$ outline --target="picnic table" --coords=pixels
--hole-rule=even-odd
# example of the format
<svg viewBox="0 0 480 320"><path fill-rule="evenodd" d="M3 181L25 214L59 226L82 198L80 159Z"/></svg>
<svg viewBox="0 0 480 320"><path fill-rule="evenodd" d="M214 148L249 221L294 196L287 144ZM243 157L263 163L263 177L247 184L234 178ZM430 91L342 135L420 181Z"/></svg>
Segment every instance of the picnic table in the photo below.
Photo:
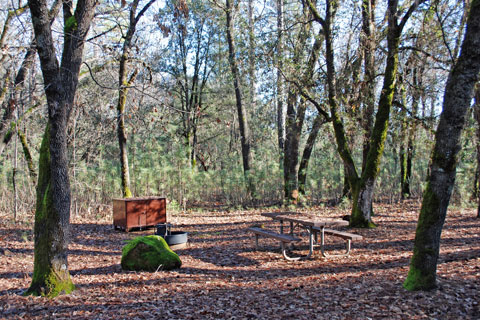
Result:
<svg viewBox="0 0 480 320"><path fill-rule="evenodd" d="M349 224L346 220L320 217L314 214L310 214L290 212L270 212L260 214L280 223L280 234L263 228L253 227L247 229L255 234L256 246L258 249L258 236L264 236L274 238L280 241L281 245L282 253L285 259L290 260L298 260L303 257L292 257L286 254L286 243L297 242L302 240L295 236L295 230L302 229L307 230L309 241L309 253L305 258L307 259L311 257L316 246L319 246L323 257L336 256L345 256L349 254L352 240L362 239L362 236L329 228L334 227L346 226ZM346 252L342 254L331 255L325 252L325 235L327 234L343 238L346 245ZM284 233L284 222L290 223L289 233ZM320 242L318 242L318 234L320 234Z"/></svg>

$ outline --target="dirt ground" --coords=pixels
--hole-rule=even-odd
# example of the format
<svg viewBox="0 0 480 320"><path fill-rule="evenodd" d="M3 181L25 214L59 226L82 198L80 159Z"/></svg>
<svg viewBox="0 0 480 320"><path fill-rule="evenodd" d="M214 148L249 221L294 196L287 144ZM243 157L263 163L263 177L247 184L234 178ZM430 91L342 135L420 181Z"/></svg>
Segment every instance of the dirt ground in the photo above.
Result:
<svg viewBox="0 0 480 320"><path fill-rule="evenodd" d="M22 293L29 285L33 269L33 249L32 224L25 222L15 225L0 216L0 319L152 319L438 319L480 319L479 297L480 287L480 219L475 218L474 210L450 209L442 235L441 254L438 266L438 289L428 292L407 292L401 285L406 276L411 255L419 205L415 201L392 205L376 204L374 221L379 225L375 230L349 230L363 236L363 240L353 242L351 256L343 258L324 259L317 252L311 260L291 262L282 259L277 241L260 238L260 250L255 252L254 237L245 230L254 223L270 226L274 223L261 216L260 212L277 211L272 209L240 211L205 211L172 214L170 220L176 230L188 231L188 248L177 250L183 264L181 268L174 271L140 272L125 272L120 268L121 250L126 241L140 235L153 234L153 229L127 233L113 230L110 212L72 219L72 241L69 247L69 268L77 289L73 293L51 300L39 297L22 297ZM337 218L349 213L336 208L315 207L301 210L317 212L321 216ZM341 240L327 238L333 251L341 249ZM301 246L297 252L307 254L306 246Z"/></svg>

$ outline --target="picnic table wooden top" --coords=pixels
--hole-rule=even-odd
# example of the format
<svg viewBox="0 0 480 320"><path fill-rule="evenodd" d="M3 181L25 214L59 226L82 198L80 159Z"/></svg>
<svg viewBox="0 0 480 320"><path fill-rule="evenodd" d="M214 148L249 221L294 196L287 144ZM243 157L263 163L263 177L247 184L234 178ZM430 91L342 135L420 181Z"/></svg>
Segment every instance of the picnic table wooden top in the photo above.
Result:
<svg viewBox="0 0 480 320"><path fill-rule="evenodd" d="M292 222L301 224L305 226L316 227L321 227L344 226L348 226L349 222L341 219L337 219L321 217L315 214L311 213L285 212L267 212L260 215L276 220Z"/></svg>

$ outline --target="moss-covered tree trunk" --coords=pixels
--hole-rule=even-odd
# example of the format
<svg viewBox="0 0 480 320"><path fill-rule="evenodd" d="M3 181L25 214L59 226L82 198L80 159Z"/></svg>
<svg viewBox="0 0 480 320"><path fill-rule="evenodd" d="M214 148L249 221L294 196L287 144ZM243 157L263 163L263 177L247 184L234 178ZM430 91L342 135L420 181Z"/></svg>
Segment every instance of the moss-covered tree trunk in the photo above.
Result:
<svg viewBox="0 0 480 320"><path fill-rule="evenodd" d="M374 185L380 168L380 164L386 138L390 114L395 88L398 64L398 48L400 40L401 29L399 29L396 14L396 1L389 1L389 18L387 39L388 47L387 58L382 90L374 125L370 139L370 145L365 164L365 168L359 181L352 189L352 195L353 201L350 225L354 227L370 227L374 226L371 218L373 211L372 206ZM393 2L395 6L392 8Z"/></svg>
<svg viewBox="0 0 480 320"><path fill-rule="evenodd" d="M37 174L35 170L35 166L32 157L30 150L30 147L27 140L25 133L20 130L17 130L17 133L20 139L25 160L26 161L29 174L31 180L34 185L37 183L36 178L37 178Z"/></svg>
<svg viewBox="0 0 480 320"><path fill-rule="evenodd" d="M398 0L388 0L388 23L387 40L388 48L383 87L381 93L378 109L369 142L369 147L364 169L361 176L358 175L347 141L344 125L339 114L336 87L333 41L331 29L332 27L335 1L327 1L325 8L325 18L322 18L311 1L307 0L307 4L316 20L322 27L325 36L328 94L328 98L338 151L344 163L346 176L351 188L353 205L350 220L350 227L374 227L371 217L373 212L372 203L375 181L379 171L381 157L383 153L395 86L398 63L398 52L401 32L409 18L415 10L423 1L415 1L399 22L397 9Z"/></svg>
<svg viewBox="0 0 480 320"><path fill-rule="evenodd" d="M73 104L77 85L85 38L93 18L96 2L92 0L78 0L75 11L71 2L63 2L64 32L63 50L61 63L58 62L55 46L52 35L51 24L46 1L40 0L28 0L41 65L48 108L48 123L42 144L39 166L39 180L37 188L37 201L34 231L35 238L34 259L34 268L31 286L25 294L53 297L62 293L68 293L74 289L69 275L67 259L67 251L69 239L70 201L70 187L68 174L67 141L66 127Z"/></svg>
<svg viewBox="0 0 480 320"><path fill-rule="evenodd" d="M460 55L448 78L443 99L443 109L435 137L435 143L430 166L430 173L427 179L427 185L423 195L422 205L416 231L413 253L408 274L403 286L408 290L428 290L436 287L436 268L439 255L441 234L446 215L449 202L455 180L458 153L461 149L460 138L465 123L466 113L471 104L474 86L478 79L480 68L480 0L474 0L471 4L470 14L467 23L467 28L461 49Z"/></svg>
<svg viewBox="0 0 480 320"><path fill-rule="evenodd" d="M40 150L39 167L39 174L37 186L36 212L35 216L34 233L35 244L34 259L34 271L31 285L25 294L42 295L53 297L61 293L70 293L75 288L71 280L68 270L67 252L69 223L67 217L62 216L62 211L56 209L54 203L54 192L52 184L52 179L50 151L50 124L48 124L44 134Z"/></svg>

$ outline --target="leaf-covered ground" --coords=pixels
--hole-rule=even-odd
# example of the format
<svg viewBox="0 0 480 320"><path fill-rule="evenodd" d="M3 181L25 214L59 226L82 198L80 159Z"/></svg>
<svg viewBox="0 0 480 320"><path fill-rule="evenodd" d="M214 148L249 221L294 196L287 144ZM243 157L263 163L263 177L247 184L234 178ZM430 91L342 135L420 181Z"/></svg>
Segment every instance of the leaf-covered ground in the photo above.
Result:
<svg viewBox="0 0 480 320"><path fill-rule="evenodd" d="M189 232L189 247L177 251L183 262L182 268L175 271L141 272L123 272L120 267L121 251L125 241L139 235L154 234L153 229L128 233L116 231L112 227L110 214L73 219L69 259L69 267L77 288L73 293L50 300L38 297L24 297L20 295L29 285L33 268L33 246L31 224L23 223L15 225L0 222L0 318L13 319L75 318L82 319L338 319L479 319L480 265L480 221L473 210L450 210L444 227L438 273L439 288L430 292L406 292L401 285L407 274L419 208L417 203L408 202L401 204L375 206L377 228L373 230L356 230L350 231L364 236L363 240L354 242L352 254L347 258L324 259L317 253L310 261L288 262L282 258L277 243L268 239L260 239L260 251L254 251L254 237L244 230L253 224L269 226L273 223L259 214L265 210L233 211L208 211L176 214L170 217L175 229ZM349 213L336 208L311 208L305 211L314 211L325 217L340 217ZM338 250L342 248L339 240L328 238L331 249ZM306 247L300 246L298 253L306 253Z"/></svg>

